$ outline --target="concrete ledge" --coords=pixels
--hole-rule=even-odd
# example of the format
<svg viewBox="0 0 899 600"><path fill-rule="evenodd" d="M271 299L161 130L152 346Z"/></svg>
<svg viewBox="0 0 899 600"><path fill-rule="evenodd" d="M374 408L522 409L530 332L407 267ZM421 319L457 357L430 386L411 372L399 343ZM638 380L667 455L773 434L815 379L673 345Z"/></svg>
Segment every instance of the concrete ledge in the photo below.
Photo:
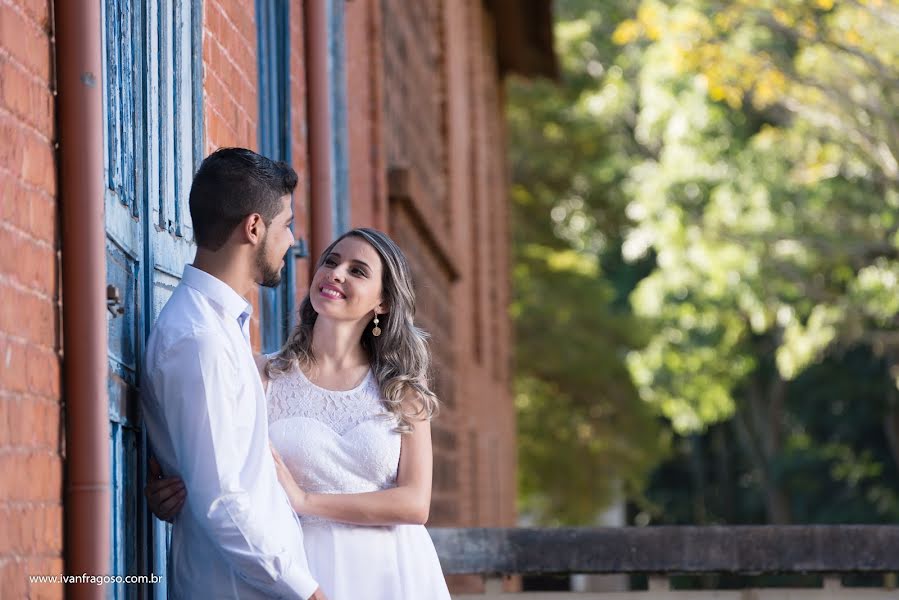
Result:
<svg viewBox="0 0 899 600"><path fill-rule="evenodd" d="M430 529L445 574L477 574L488 575L513 574L628 573L729 573L752 574L785 573L838 573L899 571L899 526L863 525L836 525L832 526L781 526L602 528L562 528L554 529L516 528Z"/></svg>

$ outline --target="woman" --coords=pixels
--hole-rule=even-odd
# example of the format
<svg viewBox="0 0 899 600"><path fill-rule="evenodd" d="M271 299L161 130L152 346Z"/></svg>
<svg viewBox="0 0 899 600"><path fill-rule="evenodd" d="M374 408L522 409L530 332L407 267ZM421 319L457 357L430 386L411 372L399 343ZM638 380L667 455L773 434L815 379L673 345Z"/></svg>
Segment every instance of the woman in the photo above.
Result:
<svg viewBox="0 0 899 600"><path fill-rule="evenodd" d="M280 480L302 522L309 568L330 600L409 600L450 599L434 548L425 528L431 496L432 458L430 419L437 413L438 401L428 384L427 375L430 359L424 333L414 325L414 293L408 265L402 252L389 237L378 231L365 228L347 232L324 251L300 310L300 322L281 352L257 358L267 392L270 436ZM170 519L180 511L186 492L176 478L151 481L146 490L151 509L159 518Z"/></svg>

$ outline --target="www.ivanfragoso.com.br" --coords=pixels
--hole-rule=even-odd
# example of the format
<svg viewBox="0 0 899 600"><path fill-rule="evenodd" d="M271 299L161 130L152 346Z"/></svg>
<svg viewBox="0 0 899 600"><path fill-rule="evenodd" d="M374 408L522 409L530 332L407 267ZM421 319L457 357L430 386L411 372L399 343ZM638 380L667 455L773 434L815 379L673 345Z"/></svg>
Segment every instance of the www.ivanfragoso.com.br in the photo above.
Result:
<svg viewBox="0 0 899 600"><path fill-rule="evenodd" d="M80 575L29 575L29 582L34 583L92 584L96 585L117 584L156 584L162 582L163 576L153 574L147 575L92 575L85 573Z"/></svg>

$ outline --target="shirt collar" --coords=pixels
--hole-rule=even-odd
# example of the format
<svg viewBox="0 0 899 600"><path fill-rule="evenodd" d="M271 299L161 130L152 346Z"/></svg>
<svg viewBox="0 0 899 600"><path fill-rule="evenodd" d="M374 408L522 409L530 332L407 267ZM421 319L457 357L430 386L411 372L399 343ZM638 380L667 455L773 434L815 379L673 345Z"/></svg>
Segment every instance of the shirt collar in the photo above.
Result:
<svg viewBox="0 0 899 600"><path fill-rule="evenodd" d="M183 274L182 282L207 297L222 308L227 316L233 319L238 319L244 313L251 315L253 311L253 307L230 286L214 276L191 265L186 265Z"/></svg>

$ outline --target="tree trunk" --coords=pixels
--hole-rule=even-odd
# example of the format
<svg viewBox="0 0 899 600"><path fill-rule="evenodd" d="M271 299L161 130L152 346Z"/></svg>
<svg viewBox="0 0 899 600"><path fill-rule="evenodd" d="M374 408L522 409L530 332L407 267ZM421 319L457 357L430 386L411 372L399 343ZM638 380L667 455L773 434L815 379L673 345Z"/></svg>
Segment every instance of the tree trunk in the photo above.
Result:
<svg viewBox="0 0 899 600"><path fill-rule="evenodd" d="M747 387L742 408L738 407L734 420L740 445L761 477L763 491L768 521L773 524L788 524L792 522L791 508L789 498L782 485L773 475L773 464L781 452L783 433L783 416L785 385L782 381L772 381L770 386L752 385ZM771 397L764 398L763 388ZM779 374L773 375L779 380Z"/></svg>

